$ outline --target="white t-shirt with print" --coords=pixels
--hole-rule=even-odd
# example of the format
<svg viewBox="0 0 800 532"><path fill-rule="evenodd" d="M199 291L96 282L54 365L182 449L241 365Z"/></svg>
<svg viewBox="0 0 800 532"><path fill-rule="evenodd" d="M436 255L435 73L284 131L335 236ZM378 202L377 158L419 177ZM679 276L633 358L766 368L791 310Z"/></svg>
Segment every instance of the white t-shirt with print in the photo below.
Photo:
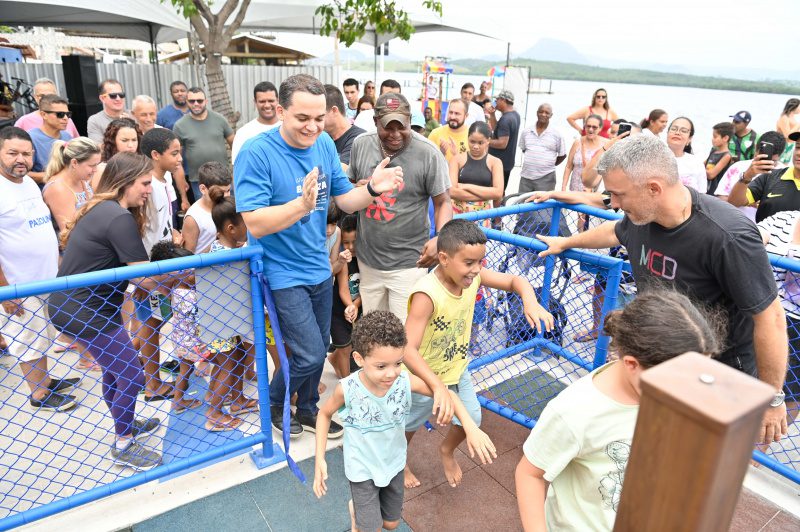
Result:
<svg viewBox="0 0 800 532"><path fill-rule="evenodd" d="M676 157L678 168L679 177L682 183L686 186L694 189L701 193L706 193L708 186L707 176L705 166L699 158L692 154L685 153L680 157Z"/></svg>
<svg viewBox="0 0 800 532"><path fill-rule="evenodd" d="M275 124L267 125L259 122L257 118L247 123L237 130L231 147L231 160L235 163L239 151L246 141L261 133L280 126L281 121L277 121Z"/></svg>
<svg viewBox="0 0 800 532"><path fill-rule="evenodd" d="M50 210L44 202L39 188L29 176L24 176L21 183L15 183L0 175L0 265L9 284L16 284L56 278L58 267L58 240L52 223Z"/></svg>
<svg viewBox="0 0 800 532"><path fill-rule="evenodd" d="M547 405L523 446L523 452L530 463L544 471L544 479L551 483L545 504L545 511L548 530L584 532L589 531L610 531L613 527L620 498L625 470L630 451L639 405L624 405L613 400L598 389L593 382L593 376L609 368L612 362L583 377L565 389Z"/></svg>
<svg viewBox="0 0 800 532"><path fill-rule="evenodd" d="M168 171L163 182L156 177L152 178L152 193L149 198L147 208L147 220L145 226L145 230L142 240L148 256L154 244L162 240L172 240L172 202L177 199L172 182L172 177Z"/></svg>

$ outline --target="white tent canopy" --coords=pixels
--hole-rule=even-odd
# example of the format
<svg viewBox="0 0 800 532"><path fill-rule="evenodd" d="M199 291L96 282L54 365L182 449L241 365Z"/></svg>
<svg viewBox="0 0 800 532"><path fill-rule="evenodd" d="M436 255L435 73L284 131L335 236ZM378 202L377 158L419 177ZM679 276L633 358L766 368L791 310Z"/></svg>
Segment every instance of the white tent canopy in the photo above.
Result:
<svg viewBox="0 0 800 532"><path fill-rule="evenodd" d="M240 31L265 31L318 34L322 24L322 18L314 14L317 7L322 3L318 0L252 0ZM431 11L420 8L418 3L406 2L415 5L404 6L402 1L399 8L407 9L409 20L416 29L416 33L439 31L453 31L473 34L502 40L500 36L486 31L484 27L502 28L499 24L487 24L483 17L478 21L469 22L465 19L447 15L439 17ZM358 42L376 46L392 39L395 35L377 34L369 28L366 33Z"/></svg>
<svg viewBox="0 0 800 532"><path fill-rule="evenodd" d="M55 2L51 0L0 0L0 19L5 26L32 26L55 27L109 34L116 37L134 39L154 43L172 41L185 37L189 29L189 22L184 18L170 5L163 5L157 0L116 0L112 2L102 2L98 0L63 0Z"/></svg>

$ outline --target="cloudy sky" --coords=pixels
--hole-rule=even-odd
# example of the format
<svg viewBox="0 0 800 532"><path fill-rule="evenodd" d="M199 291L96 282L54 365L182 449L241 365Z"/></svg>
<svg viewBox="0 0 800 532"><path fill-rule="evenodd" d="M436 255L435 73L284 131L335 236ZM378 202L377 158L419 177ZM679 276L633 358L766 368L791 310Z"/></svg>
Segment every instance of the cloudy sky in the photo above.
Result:
<svg viewBox="0 0 800 532"><path fill-rule="evenodd" d="M734 0L671 0L667 2L642 0L572 0L565 2L534 0L443 0L445 20L500 36L502 40L442 32L416 34L408 43L397 40L390 42L391 53L413 59L422 58L425 54L458 57L506 56L506 42L510 40L512 55L522 53L543 38L555 39L568 43L585 56L617 62L682 65L690 67L713 67L734 77L754 77L736 74L753 70L786 71L788 78L800 79L800 53L796 46L800 39L800 0L761 0L747 3ZM279 40L288 44L296 42L316 55L326 55L333 50L331 39L301 39L283 34ZM423 11L412 7L416 2L410 0L405 3L411 13ZM371 48L356 45L357 49L371 54Z"/></svg>

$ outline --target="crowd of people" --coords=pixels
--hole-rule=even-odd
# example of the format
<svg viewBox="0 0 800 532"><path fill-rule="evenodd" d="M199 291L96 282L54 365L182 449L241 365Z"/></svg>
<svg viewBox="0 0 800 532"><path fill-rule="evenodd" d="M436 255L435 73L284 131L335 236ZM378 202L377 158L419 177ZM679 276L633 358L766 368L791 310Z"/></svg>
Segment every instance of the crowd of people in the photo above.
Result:
<svg viewBox="0 0 800 532"><path fill-rule="evenodd" d="M453 453L463 440L486 463L495 456L494 446L479 428L482 414L467 366L484 288L518 293L528 325L540 332L553 328L553 316L540 305L529 279L485 268L486 237L478 226L452 216L499 206L510 192L528 193L531 201L557 200L623 211L624 219L591 227L583 218L573 237L539 237L549 246L541 257L571 248L627 248L640 296L593 327L610 335L618 357L574 383L548 405L527 442L515 477L525 529L582 528L580 523L613 525L621 479L602 476L624 469L636 419L640 371L687 351L699 351L767 383L776 390L757 443L765 445L784 436L800 401L800 281L794 272L770 268L767 252L800 258L800 99L788 101L775 130L756 135L744 110L713 126L711 154L704 160L692 151L693 121L656 108L640 122L621 119L610 105L608 91L598 88L589 104L565 118L580 135L569 148L553 123L554 108L542 102L535 123L525 128L508 89L491 96L488 84L465 84L440 117L406 97L395 79L363 85L349 77L340 88L299 73L280 83L260 82L252 89L256 118L235 130L226 118L210 109L205 90L176 80L170 87L172 102L160 110L147 94L134 97L128 110L123 84L110 78L98 86L102 110L88 119L87 136L79 136L67 103L50 80L38 79L33 90L40 108L0 131L0 287L249 245L260 246L288 358L289 384L277 370L270 383L270 412L274 430L297 438L306 431L316 433L315 494L326 493L326 439L344 436L345 473L351 484L353 529L396 528L404 492L421 484L406 463L407 443L429 418L451 427L439 450L448 484L456 488L463 476ZM1 302L0 347L18 360L32 408L63 412L75 408L78 377L50 378L47 359L58 336L81 356L75 369L101 371L103 398L114 424L113 462L143 471L159 465L162 456L139 442L162 422L134 415L140 390L145 401L172 400L175 413L205 407L206 431L236 431L259 403L244 394L244 382L253 376L253 346L243 336L200 341L194 272L182 271ZM209 376L209 395L202 401L185 395L193 371ZM340 380L323 405L321 377L327 359ZM518 148L522 154L519 190L507 190ZM159 351L165 333L176 347L173 361ZM159 375L166 364L177 374L172 383ZM274 338L268 347L275 367L279 364ZM596 339L597 330L588 330L577 341ZM287 392L295 409L283 411ZM560 187L556 169L565 162Z"/></svg>

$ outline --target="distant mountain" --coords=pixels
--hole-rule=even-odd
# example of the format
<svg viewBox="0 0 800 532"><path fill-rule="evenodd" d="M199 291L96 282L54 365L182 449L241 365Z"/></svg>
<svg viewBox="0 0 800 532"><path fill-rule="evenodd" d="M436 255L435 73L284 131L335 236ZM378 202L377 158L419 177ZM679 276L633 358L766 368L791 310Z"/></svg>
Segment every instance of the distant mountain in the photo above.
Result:
<svg viewBox="0 0 800 532"><path fill-rule="evenodd" d="M632 69L676 73L697 76L712 76L727 77L734 75L738 78L756 81L800 81L800 70L738 66L734 70L729 67L716 65L700 66L690 66L682 64L667 64L637 61L616 60L608 56L584 55L569 43L557 39L542 38L534 46L520 53L512 53L513 59L532 59L540 61L549 61L618 69ZM492 62L504 62L505 57L491 56L480 59Z"/></svg>
<svg viewBox="0 0 800 532"><path fill-rule="evenodd" d="M694 66L679 64L669 64L616 60L598 56L588 56L589 64L609 68L636 69L675 73L699 76L709 76L728 77L734 74L737 78L758 81L800 81L800 70L785 70L773 68L761 68L744 65L733 68L717 65Z"/></svg>
<svg viewBox="0 0 800 532"><path fill-rule="evenodd" d="M593 64L590 60L570 44L556 39L548 38L542 38L534 46L518 54L511 54L515 57L545 61L549 61L578 64Z"/></svg>

